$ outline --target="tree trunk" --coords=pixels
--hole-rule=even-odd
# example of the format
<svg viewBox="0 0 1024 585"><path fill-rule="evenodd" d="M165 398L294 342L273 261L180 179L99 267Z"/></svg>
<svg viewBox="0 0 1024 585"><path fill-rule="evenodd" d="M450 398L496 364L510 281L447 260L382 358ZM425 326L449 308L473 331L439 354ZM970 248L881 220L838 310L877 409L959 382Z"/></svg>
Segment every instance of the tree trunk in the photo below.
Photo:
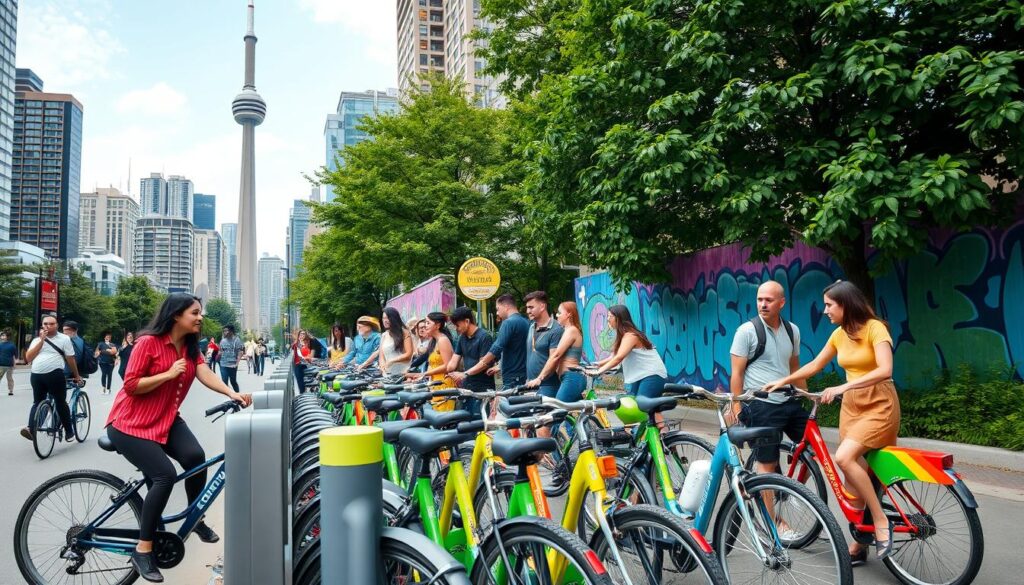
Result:
<svg viewBox="0 0 1024 585"><path fill-rule="evenodd" d="M835 257L846 275L846 279L856 285L866 296L872 307L875 307L875 291L874 280L870 273L868 265L865 237L863 231L856 239L844 246L846 253L842 256Z"/></svg>

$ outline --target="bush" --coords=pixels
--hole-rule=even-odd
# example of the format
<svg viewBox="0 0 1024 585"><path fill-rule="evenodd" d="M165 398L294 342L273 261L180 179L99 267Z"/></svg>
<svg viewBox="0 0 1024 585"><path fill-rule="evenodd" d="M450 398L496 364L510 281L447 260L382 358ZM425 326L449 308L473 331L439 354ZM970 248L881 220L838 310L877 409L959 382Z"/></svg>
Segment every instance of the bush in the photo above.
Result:
<svg viewBox="0 0 1024 585"><path fill-rule="evenodd" d="M1012 372L997 370L981 377L969 366L963 365L952 371L946 370L936 378L934 386L928 389L904 390L899 391L901 410L901 437L916 437L1006 448L1016 450L1024 450L1024 382L1013 379ZM818 413L819 426L838 427L840 408L838 404L820 406ZM810 390L816 392L842 383L843 377L835 373L817 375L808 382Z"/></svg>

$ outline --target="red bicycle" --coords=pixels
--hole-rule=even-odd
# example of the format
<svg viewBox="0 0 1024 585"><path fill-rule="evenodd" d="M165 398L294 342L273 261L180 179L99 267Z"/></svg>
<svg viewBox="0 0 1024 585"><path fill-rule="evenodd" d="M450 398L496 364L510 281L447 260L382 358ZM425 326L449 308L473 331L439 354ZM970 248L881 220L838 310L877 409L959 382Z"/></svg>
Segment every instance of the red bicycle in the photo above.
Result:
<svg viewBox="0 0 1024 585"><path fill-rule="evenodd" d="M972 582L980 569L984 552L984 541L976 500L959 473L954 470L952 454L899 447L889 447L869 452L866 456L882 506L894 526L894 553L882 562L900 581L909 585L964 585ZM776 390L811 400L813 405L803 438L797 443L782 442L781 473L812 488L824 501L828 501L827 482L849 524L852 537L861 544L874 543L874 524L870 512L857 506L855 498L846 492L816 420L820 395L793 388Z"/></svg>

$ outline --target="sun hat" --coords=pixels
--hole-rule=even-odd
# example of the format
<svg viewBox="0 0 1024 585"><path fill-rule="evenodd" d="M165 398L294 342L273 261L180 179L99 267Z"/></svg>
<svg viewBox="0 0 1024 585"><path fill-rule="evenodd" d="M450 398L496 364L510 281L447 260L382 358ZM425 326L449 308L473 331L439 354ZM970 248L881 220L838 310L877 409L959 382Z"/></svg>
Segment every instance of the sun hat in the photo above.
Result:
<svg viewBox="0 0 1024 585"><path fill-rule="evenodd" d="M363 323L372 327L376 330L380 332L380 323L378 319L374 317L370 316L362 316L357 319L357 323Z"/></svg>

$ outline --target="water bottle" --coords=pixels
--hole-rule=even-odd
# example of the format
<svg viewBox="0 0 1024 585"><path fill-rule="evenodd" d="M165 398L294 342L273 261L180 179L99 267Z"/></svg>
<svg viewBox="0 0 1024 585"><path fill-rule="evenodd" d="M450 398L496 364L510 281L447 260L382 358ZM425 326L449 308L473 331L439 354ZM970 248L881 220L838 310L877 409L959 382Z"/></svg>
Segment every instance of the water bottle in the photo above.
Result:
<svg viewBox="0 0 1024 585"><path fill-rule="evenodd" d="M683 485L679 499L680 504L683 509L689 512L697 512L710 478L711 461L703 459L691 463Z"/></svg>

